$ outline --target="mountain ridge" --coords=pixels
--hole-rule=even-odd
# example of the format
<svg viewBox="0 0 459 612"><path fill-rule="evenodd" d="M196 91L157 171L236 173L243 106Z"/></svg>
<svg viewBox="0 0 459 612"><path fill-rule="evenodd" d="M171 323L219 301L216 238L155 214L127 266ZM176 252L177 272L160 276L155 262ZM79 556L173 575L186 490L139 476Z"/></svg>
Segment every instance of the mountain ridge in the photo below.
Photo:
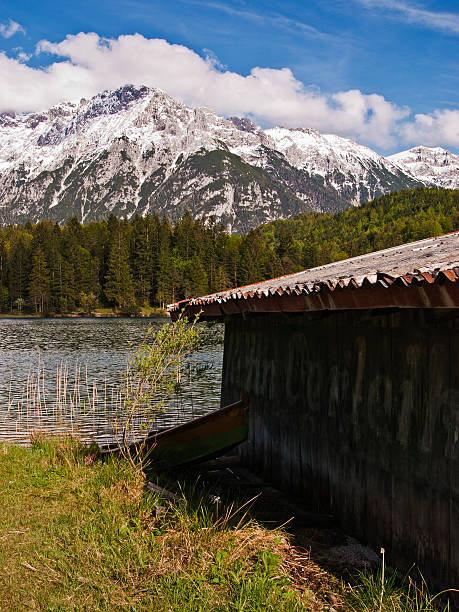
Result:
<svg viewBox="0 0 459 612"><path fill-rule="evenodd" d="M83 221L97 220L112 214L127 216L156 212L177 220L186 208L195 217L212 216L232 231L243 232L262 223L279 218L288 218L309 210L335 212L364 202L391 191L435 184L425 172L422 176L404 160L385 158L368 148L341 137L306 128L288 129L279 127L263 130L249 119L233 117L226 120L207 108L192 108L178 102L159 89L127 85L113 91L105 91L89 100L83 99L78 103L65 102L50 108L47 112L23 114L4 113L0 115L0 223L15 223L46 218L62 223L72 215Z"/></svg>

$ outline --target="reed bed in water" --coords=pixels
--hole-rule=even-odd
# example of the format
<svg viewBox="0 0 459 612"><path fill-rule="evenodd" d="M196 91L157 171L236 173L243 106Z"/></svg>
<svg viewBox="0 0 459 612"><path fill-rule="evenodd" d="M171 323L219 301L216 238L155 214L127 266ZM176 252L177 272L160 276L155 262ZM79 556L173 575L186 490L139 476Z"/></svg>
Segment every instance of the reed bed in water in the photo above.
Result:
<svg viewBox="0 0 459 612"><path fill-rule="evenodd" d="M126 377L127 371L120 373L119 381L98 380L88 375L88 365L79 363L71 364L62 361L57 367L54 375L47 372L43 358L38 353L37 362L29 365L24 383L19 389L14 385L11 371L8 382L8 395L6 410L0 410L0 440L8 440L28 444L32 432L40 431L59 434L76 434L83 441L95 441L101 444L120 440L125 429L126 413L124 409ZM130 414L129 434L133 439L144 434L146 429L156 428L161 429L173 426L190 417L190 409L183 411L184 397L177 394L164 411L154 415L145 406L134 417ZM185 400L193 413L193 400L191 392ZM187 369L188 389L192 387L191 367ZM177 379L178 387L181 381Z"/></svg>

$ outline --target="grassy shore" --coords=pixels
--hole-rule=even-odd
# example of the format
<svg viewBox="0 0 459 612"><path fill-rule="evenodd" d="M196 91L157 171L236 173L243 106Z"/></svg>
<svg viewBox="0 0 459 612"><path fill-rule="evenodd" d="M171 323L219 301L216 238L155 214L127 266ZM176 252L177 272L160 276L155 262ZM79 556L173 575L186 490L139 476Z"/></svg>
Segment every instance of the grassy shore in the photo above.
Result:
<svg viewBox="0 0 459 612"><path fill-rule="evenodd" d="M82 312L73 312L62 314L52 314L39 315L35 313L15 310L5 313L0 313L0 319L29 319L52 318L114 318L131 316L111 308L98 308L93 310L89 315ZM168 314L166 309L158 307L141 307L133 316L140 317L167 317Z"/></svg>
<svg viewBox="0 0 459 612"><path fill-rule="evenodd" d="M167 611L358 610L435 610L426 596L418 601L388 583L381 602L381 582L369 574L351 588L311 562L307 551L295 548L284 531L266 529L243 513L247 508L240 509L224 503L196 485L184 487L176 500L169 501L147 490L145 476L139 469L120 459L101 460L97 453L69 439L50 442L36 440L31 449L0 444L0 598L2 610L156 610Z"/></svg>

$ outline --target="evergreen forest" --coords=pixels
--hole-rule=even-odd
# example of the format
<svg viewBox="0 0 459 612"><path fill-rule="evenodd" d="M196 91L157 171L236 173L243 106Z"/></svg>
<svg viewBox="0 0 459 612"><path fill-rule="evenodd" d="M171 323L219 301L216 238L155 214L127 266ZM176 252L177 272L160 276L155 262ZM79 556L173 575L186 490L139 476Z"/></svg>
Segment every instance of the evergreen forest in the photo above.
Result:
<svg viewBox="0 0 459 612"><path fill-rule="evenodd" d="M174 225L159 216L135 217L129 220L111 216L105 220L84 225L72 217L63 227L46 220L36 224L12 225L0 227L0 313L50 315L78 312L90 314L99 308L108 308L122 314L141 314L178 300L270 278L377 250L459 229L459 190L433 189L424 188L388 194L362 206L336 214L306 213L295 219L275 221L261 226L241 236L228 233L211 219L193 220L188 212Z"/></svg>

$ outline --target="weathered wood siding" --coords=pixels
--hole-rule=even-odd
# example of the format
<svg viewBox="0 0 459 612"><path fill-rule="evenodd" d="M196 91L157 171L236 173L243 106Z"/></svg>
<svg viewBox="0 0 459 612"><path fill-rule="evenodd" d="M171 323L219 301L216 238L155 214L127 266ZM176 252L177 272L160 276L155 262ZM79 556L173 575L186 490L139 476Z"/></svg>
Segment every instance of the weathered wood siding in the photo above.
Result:
<svg viewBox="0 0 459 612"><path fill-rule="evenodd" d="M349 311L323 315L258 315L246 319L231 317L226 324L222 393L222 404L227 405L248 393L250 410L250 434L243 451L244 459L251 468L285 489L300 495L318 510L335 513L346 529L376 547L384 546L391 561L400 566L410 566L415 561L435 585L443 587L459 587L459 325L456 311L409 310L392 312Z"/></svg>

